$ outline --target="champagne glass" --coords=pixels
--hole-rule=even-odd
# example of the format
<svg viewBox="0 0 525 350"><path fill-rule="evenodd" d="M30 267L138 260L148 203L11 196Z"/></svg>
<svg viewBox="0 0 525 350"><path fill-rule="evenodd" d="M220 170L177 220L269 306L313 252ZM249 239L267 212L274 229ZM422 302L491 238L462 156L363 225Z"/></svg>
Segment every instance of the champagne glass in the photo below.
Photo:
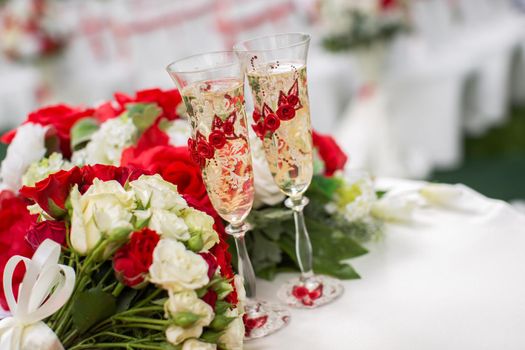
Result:
<svg viewBox="0 0 525 350"><path fill-rule="evenodd" d="M244 98L244 74L240 63L233 52L216 52L196 55L173 62L167 68L168 72L180 91L187 110L192 129L192 136L187 142L193 160L200 165L207 192L212 204L220 216L229 223L225 231L234 238L238 253L238 270L243 279L248 299L245 308L246 338L250 339L262 337L281 329L289 322L290 316L289 311L281 305L255 299L256 291L256 281L254 271L245 245L245 235L249 228L245 220L251 210L254 199L254 182Z"/></svg>
<svg viewBox="0 0 525 350"><path fill-rule="evenodd" d="M266 159L276 184L287 197L285 205L293 211L295 223L295 247L297 261L301 271L301 276L286 283L279 291L278 296L290 306L301 308L313 308L331 302L342 294L343 286L338 280L326 276L314 275L312 263L312 248L302 211L309 201L304 195L310 184L313 173L313 147L307 86L306 62L310 36L302 33L290 33L257 38L238 43L234 48L241 60L252 92L254 107L252 128L263 143Z"/></svg>

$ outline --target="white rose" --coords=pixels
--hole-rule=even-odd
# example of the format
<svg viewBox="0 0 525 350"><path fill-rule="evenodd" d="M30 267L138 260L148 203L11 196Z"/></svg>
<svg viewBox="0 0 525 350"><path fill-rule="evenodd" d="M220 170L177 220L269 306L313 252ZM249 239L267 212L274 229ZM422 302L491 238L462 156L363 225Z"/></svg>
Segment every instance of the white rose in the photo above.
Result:
<svg viewBox="0 0 525 350"><path fill-rule="evenodd" d="M169 138L169 143L174 146L187 146L188 140L191 136L191 126L187 120L181 119L177 119L170 123L169 127L165 131Z"/></svg>
<svg viewBox="0 0 525 350"><path fill-rule="evenodd" d="M22 181L24 186L34 186L38 182L48 177L48 176L61 170L68 170L72 168L72 165L68 161L63 159L62 154L58 153L53 153L50 157L41 159L41 160L32 164L24 175Z"/></svg>
<svg viewBox="0 0 525 350"><path fill-rule="evenodd" d="M130 185L134 191L137 198L144 208L149 207L156 209L161 209L179 211L188 207L186 202L183 197L179 194L176 186L164 180L160 175L157 174L152 176L146 175L142 175L136 180L131 182Z"/></svg>
<svg viewBox="0 0 525 350"><path fill-rule="evenodd" d="M243 321L241 317L237 317L236 319L231 322L223 335L219 339L219 343L223 344L226 349L231 350L243 350L243 342L245 331L244 325ZM225 315L232 317L237 316L238 312L235 310L229 310Z"/></svg>
<svg viewBox="0 0 525 350"><path fill-rule="evenodd" d="M169 298L165 304L166 313L174 316L180 312L190 312L201 317L193 326L198 326L202 327L207 326L211 323L215 315L212 307L201 299L199 299L195 291L191 290L189 290L176 293L170 293Z"/></svg>
<svg viewBox="0 0 525 350"><path fill-rule="evenodd" d="M101 125L100 129L93 134L90 141L81 154L81 156L73 157L75 161L81 161L85 164L97 164L120 165L121 156L124 149L132 145L135 138L137 136L138 130L131 119L126 116L110 119Z"/></svg>
<svg viewBox="0 0 525 350"><path fill-rule="evenodd" d="M74 249L81 254L86 254L93 249L102 237L118 233L127 230L132 230L131 220L134 207L134 197L132 193L124 189L118 182L113 180L105 182L95 179L92 186L88 189L84 195L81 195L76 185L72 190L70 198L72 209L71 243Z"/></svg>
<svg viewBox="0 0 525 350"><path fill-rule="evenodd" d="M234 278L234 285L237 292L237 296L239 304L239 309L242 310L244 309L244 306L246 302L246 291L244 286L243 277L239 275L235 275Z"/></svg>
<svg viewBox="0 0 525 350"><path fill-rule="evenodd" d="M165 289L175 292L186 290L194 290L203 287L209 282L208 273L208 265L204 259L199 255L187 250L183 244L173 239L168 238L164 238L159 241L153 253L153 262L149 269L150 279L152 282L160 285Z"/></svg>
<svg viewBox="0 0 525 350"><path fill-rule="evenodd" d="M174 238L178 240L187 241L191 236L188 230L188 228L184 220L177 215L176 213L161 209L150 209L152 214L148 224L148 227L161 235L165 237L169 237Z"/></svg>
<svg viewBox="0 0 525 350"><path fill-rule="evenodd" d="M188 207L184 212L183 216L186 224L189 229L190 233L200 233L204 244L202 250L205 251L209 250L212 247L219 242L219 237L217 233L213 227L214 223L214 219L210 216L205 213L190 207Z"/></svg>
<svg viewBox="0 0 525 350"><path fill-rule="evenodd" d="M189 339L185 341L183 345L182 350L216 350L217 348L216 344L209 343L200 341L196 339Z"/></svg>
<svg viewBox="0 0 525 350"><path fill-rule="evenodd" d="M264 154L262 142L256 137L251 137L250 141L252 153L252 163L254 175L255 197L254 207L259 207L263 204L270 205L276 205L284 200L285 196L278 188L274 181Z"/></svg>
<svg viewBox="0 0 525 350"><path fill-rule="evenodd" d="M167 341L175 345L177 345L183 342L187 339L192 338L198 338L202 333L203 327L198 327L200 326L195 327L185 328L177 326L171 326L167 328L165 335L166 334Z"/></svg>
<svg viewBox="0 0 525 350"><path fill-rule="evenodd" d="M17 192L22 186L22 178L32 163L39 161L46 154L45 137L48 127L44 127L38 124L28 123L17 128L16 135L7 149L6 157L1 165L0 174L3 187L12 191Z"/></svg>

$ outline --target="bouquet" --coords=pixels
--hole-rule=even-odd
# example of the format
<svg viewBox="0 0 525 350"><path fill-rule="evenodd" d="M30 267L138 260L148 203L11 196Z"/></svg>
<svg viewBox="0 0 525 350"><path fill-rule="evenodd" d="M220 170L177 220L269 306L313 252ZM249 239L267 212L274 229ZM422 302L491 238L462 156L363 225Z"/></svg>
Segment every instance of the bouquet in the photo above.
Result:
<svg viewBox="0 0 525 350"><path fill-rule="evenodd" d="M197 164L187 144L191 131L178 90L142 90L132 96L116 93L114 99L94 107L59 105L45 107L30 113L23 124L1 137L9 146L1 168L0 217L4 218L0 234L0 269L6 290L0 290L2 308L11 312L10 331L20 335L22 324L27 335L34 326L36 334L47 333L49 343L57 343L72 349L124 348L131 349L240 349L245 331L242 320L243 286L231 267L232 259L222 221L210 202ZM371 178L365 175L352 179L342 172L348 159L331 137L314 132L315 155L314 159L315 175L307 195L312 200L307 209L307 223L314 248L314 270L345 279L360 277L346 260L366 253L363 243L380 236L383 213ZM271 279L277 272L296 269L292 214L282 203L284 197L273 182L257 136L253 135L252 143L257 207L248 218L254 230L247 237L255 270L260 277ZM51 264L56 276L37 302L32 302L35 311L67 286L75 285L61 294L60 305L30 324L21 323L15 296L31 284L25 281L35 274L18 266L10 276L11 259L39 260L41 246L58 252ZM0 323L0 339L14 339L7 336ZM18 305L25 300L19 296Z"/></svg>
<svg viewBox="0 0 525 350"><path fill-rule="evenodd" d="M0 47L7 58L17 61L31 61L44 58L56 54L65 46L68 34L68 30L57 17L58 11L56 1L52 0L17 0L15 1L7 1L2 15L0 31Z"/></svg>
<svg viewBox="0 0 525 350"><path fill-rule="evenodd" d="M331 0L324 0L322 3L322 20L326 34L323 43L326 48L331 51L342 51L351 49L368 48L378 44L383 45L408 28L408 22L406 14L406 0L353 0L349 1Z"/></svg>
<svg viewBox="0 0 525 350"><path fill-rule="evenodd" d="M242 314L243 287L232 271L226 245L217 232L215 220L179 193L176 186L162 179L160 175L150 175L139 169L101 165L94 165L61 170L36 183L33 187L22 187L19 197L3 192L1 212L13 210L18 217L5 230L18 233L9 252L27 256L35 251L32 260L25 260L26 272L9 262L3 276L9 283L1 302L11 310L12 316L3 320L0 329L2 349L20 344L22 349L56 349L60 343L66 349L98 349L102 348L149 349L241 349L244 333ZM56 250L56 256L40 266L40 256L48 251ZM33 204L25 211L28 202Z"/></svg>

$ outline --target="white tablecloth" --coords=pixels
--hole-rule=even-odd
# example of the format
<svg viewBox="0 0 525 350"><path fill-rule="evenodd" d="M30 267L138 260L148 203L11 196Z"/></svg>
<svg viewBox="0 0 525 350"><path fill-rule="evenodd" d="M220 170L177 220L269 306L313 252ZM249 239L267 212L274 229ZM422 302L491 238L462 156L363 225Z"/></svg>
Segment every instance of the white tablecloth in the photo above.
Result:
<svg viewBox="0 0 525 350"><path fill-rule="evenodd" d="M309 349L400 350L482 350L525 350L525 218L506 203L488 199L467 190L472 207L463 212L430 207L417 209L412 224L388 224L383 241L369 245L370 253L351 262L363 279L344 282L345 294L338 302L313 310L293 310L290 326L271 336L245 344L247 350ZM281 275L274 282L258 281L259 297L274 300L277 287L291 275ZM417 186L417 183L405 183L401 186Z"/></svg>

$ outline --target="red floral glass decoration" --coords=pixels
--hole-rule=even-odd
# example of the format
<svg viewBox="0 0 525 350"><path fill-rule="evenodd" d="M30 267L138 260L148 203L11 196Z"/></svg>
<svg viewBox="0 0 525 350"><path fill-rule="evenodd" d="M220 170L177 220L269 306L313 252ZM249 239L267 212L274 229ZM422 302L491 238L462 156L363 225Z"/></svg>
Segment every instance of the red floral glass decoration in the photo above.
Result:
<svg viewBox="0 0 525 350"><path fill-rule="evenodd" d="M264 139L264 138L268 132L273 133L280 127L282 121L288 121L293 119L296 115L296 111L303 107L299 98L299 89L298 80L296 80L286 95L281 89L279 96L277 110L274 112L265 102L262 109L262 114L256 107L252 116L255 123L252 127L256 134L260 139Z"/></svg>

